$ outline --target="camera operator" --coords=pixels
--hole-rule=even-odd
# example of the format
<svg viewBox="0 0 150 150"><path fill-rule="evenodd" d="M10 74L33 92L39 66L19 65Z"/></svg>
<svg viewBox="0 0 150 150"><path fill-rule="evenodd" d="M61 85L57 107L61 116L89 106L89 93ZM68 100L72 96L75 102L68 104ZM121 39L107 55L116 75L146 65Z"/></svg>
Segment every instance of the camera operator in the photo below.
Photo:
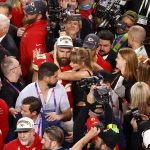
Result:
<svg viewBox="0 0 150 150"><path fill-rule="evenodd" d="M121 18L121 21L123 25L124 23L125 27L121 27L116 29L115 42L114 40L113 46L113 50L116 52L118 52L120 48L127 47L128 45L128 33L127 33L130 27L131 27L136 24L138 20L138 16L136 12L129 10L126 12L125 12Z"/></svg>
<svg viewBox="0 0 150 150"><path fill-rule="evenodd" d="M96 117L99 119L95 122L99 122L98 121L104 125L104 128L108 127L109 124L114 124L111 126L117 126L119 129L119 143L118 141L119 148L123 150L125 147L125 143L123 135L123 133L122 129L121 124L118 118L114 117L112 109L110 105L109 106L109 101L108 103L102 102L104 97L101 99L96 100L93 94L93 91L94 89L92 85L91 90L87 97L87 105L83 108L82 108L77 117L74 123L73 142L75 143L79 140L84 136L84 134L88 128L88 126L86 126L90 117ZM107 93L106 95L108 95Z"/></svg>
<svg viewBox="0 0 150 150"><path fill-rule="evenodd" d="M148 37L150 36L150 32L149 28L150 24L150 11L149 13L150 9L150 1L148 0L137 0L139 1L133 0L129 0L128 2L127 0L126 7L127 10L131 9L137 13L138 15L138 24L143 26L146 30L147 36Z"/></svg>
<svg viewBox="0 0 150 150"><path fill-rule="evenodd" d="M68 16L72 19L75 14L76 13L75 9L76 9L78 4L76 0L47 0L47 4L48 18L48 23L47 28L48 32L46 42L47 47L48 51L52 51L57 38L62 35L63 32L66 30L64 25L64 21L68 19ZM77 20L81 20L79 19L74 19ZM63 34L64 35L66 35L66 33L65 34ZM70 35L67 33L67 35ZM73 13L74 15L72 15Z"/></svg>
<svg viewBox="0 0 150 150"><path fill-rule="evenodd" d="M129 111L125 114L124 119L123 127L126 140L127 144L127 150L133 150L142 149L141 141L138 130L138 126L142 123L142 121L146 119L146 120L149 119L150 115L149 104L148 98L150 97L150 91L149 87L146 83L142 82L138 82L134 84L131 89L131 111ZM136 136L140 138L136 138L137 141L135 141L135 138Z"/></svg>

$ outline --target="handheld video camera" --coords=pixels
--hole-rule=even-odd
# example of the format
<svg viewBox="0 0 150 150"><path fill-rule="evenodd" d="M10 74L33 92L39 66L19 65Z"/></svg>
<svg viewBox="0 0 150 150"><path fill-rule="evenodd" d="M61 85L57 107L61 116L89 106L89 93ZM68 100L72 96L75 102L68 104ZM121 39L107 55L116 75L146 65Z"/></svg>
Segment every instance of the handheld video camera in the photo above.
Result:
<svg viewBox="0 0 150 150"><path fill-rule="evenodd" d="M78 83L79 86L85 90L85 91L90 90L90 89L92 85L96 85L97 86L94 90L93 95L97 103L104 105L102 104L108 104L111 100L110 90L106 87L105 86L101 86L101 84L100 83L103 78L103 76L99 74L95 75L97 76L92 76L85 78L81 79Z"/></svg>
<svg viewBox="0 0 150 150"><path fill-rule="evenodd" d="M138 125L141 121L142 123L142 119L139 112L138 108L136 107L137 108L133 108L126 113L133 118L135 118Z"/></svg>

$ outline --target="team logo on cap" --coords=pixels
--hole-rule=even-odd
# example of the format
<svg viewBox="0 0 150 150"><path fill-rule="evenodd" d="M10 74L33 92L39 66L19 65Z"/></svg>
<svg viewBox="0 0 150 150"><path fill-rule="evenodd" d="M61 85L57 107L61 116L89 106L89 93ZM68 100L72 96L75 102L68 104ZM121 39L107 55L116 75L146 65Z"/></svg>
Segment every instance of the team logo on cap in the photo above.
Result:
<svg viewBox="0 0 150 150"><path fill-rule="evenodd" d="M94 40L93 39L89 37L88 40L90 42L94 42Z"/></svg>

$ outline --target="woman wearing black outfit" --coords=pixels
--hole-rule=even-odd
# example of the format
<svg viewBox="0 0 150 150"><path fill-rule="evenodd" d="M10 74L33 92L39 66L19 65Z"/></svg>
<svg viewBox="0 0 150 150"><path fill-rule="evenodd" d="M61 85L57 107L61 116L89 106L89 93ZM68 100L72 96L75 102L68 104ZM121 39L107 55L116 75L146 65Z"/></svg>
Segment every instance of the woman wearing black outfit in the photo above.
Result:
<svg viewBox="0 0 150 150"><path fill-rule="evenodd" d="M116 68L119 70L118 73L112 74L113 78L113 79L111 82L111 87L113 90L113 102L116 107L114 107L115 114L118 115L119 111L119 108L123 113L125 112L127 108L127 104L131 103L130 102L130 90L132 86L136 81L138 62L138 61L137 57L135 53L132 49L128 48L122 48L118 53L116 60Z"/></svg>
<svg viewBox="0 0 150 150"><path fill-rule="evenodd" d="M83 48L79 48L72 52L70 58L71 62L70 64L73 69L71 72L62 72L59 74L59 78L63 80L66 80L73 81L72 85L73 103L73 119L75 120L76 117L80 109L86 105L86 94L84 90L79 86L78 81L79 81L83 78L85 78L91 76L93 73L93 71L91 63L91 58L89 50Z"/></svg>

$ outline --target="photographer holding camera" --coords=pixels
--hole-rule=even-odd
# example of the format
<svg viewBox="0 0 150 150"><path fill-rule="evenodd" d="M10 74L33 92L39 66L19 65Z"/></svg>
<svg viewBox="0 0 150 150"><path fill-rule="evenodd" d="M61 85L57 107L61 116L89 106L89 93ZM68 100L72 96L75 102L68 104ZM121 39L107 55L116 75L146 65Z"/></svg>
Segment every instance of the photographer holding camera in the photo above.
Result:
<svg viewBox="0 0 150 150"><path fill-rule="evenodd" d="M149 120L150 114L149 106L149 102L148 97L150 97L150 91L149 87L146 83L142 82L138 82L134 84L131 89L131 111L127 112L124 117L124 121L123 126L125 136L127 144L127 150L135 150L139 149L142 150L142 138L139 133L138 130L139 125L144 121L142 120Z"/></svg>
<svg viewBox="0 0 150 150"><path fill-rule="evenodd" d="M89 120L91 117L94 118L98 118L94 121L93 125L95 124L96 126L101 127L100 123L101 124L102 123L104 127L102 128L106 129L110 123L112 127L119 128L119 140L118 144L120 149L125 149L125 143L122 129L121 124L118 118L114 117L112 109L109 103L110 95L109 97L108 91L104 87L100 87L103 89L99 89L99 91L97 86L92 86L90 92L87 97L87 103L85 107L81 109L81 110L76 118L75 123L74 121L73 138L73 142L75 143L81 139L84 135L87 129L89 130ZM100 94L93 94L95 93L94 91L98 92ZM107 92L105 92L103 91L107 91ZM92 118L91 120L93 120Z"/></svg>
<svg viewBox="0 0 150 150"><path fill-rule="evenodd" d="M113 50L116 52L118 52L120 48L127 47L128 45L128 34L129 28L136 24L138 20L138 16L136 12L129 10L127 11L122 15L121 20L120 22L125 26L121 26L116 29L115 37L116 37L113 44Z"/></svg>

